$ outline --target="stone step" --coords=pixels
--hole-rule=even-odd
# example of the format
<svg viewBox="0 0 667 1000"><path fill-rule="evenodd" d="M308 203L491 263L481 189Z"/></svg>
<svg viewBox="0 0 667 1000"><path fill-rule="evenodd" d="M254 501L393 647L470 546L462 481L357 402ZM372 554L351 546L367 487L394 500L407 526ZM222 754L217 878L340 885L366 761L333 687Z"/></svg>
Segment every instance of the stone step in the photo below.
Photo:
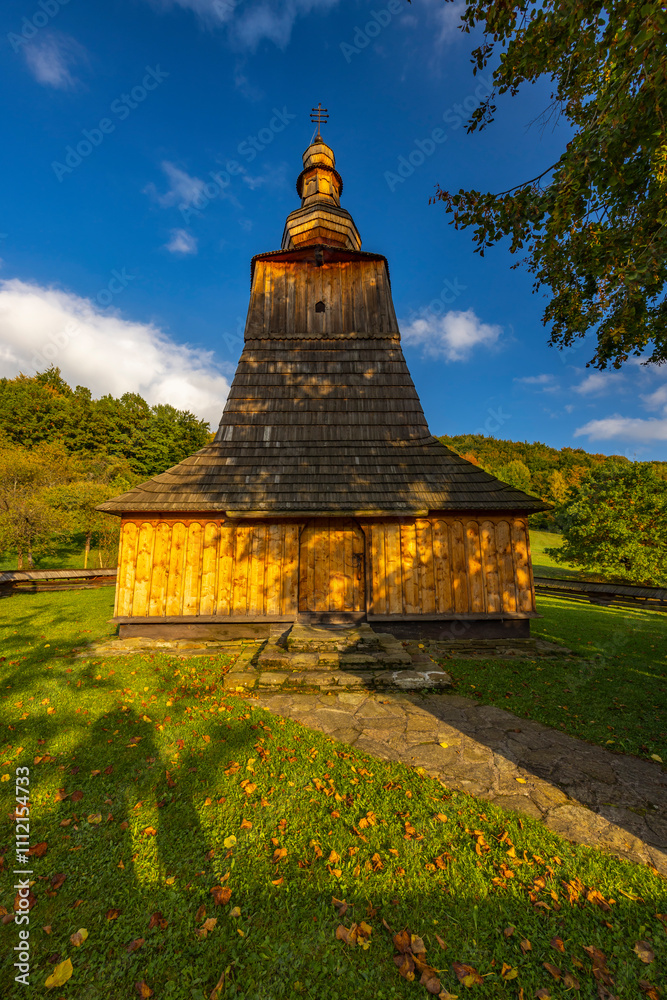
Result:
<svg viewBox="0 0 667 1000"><path fill-rule="evenodd" d="M255 684L255 690L267 690L296 691L313 690L322 691L370 689L379 690L404 690L445 689L453 686L450 676L434 665L433 670L390 670L345 672L341 671L273 671L260 673Z"/></svg>

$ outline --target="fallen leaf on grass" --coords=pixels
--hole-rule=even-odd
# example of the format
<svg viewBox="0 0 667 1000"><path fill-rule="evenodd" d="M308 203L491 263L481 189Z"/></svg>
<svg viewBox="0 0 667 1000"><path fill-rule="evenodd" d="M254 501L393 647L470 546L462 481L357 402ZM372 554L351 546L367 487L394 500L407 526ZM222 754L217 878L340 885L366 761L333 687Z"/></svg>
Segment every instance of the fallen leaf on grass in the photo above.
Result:
<svg viewBox="0 0 667 1000"><path fill-rule="evenodd" d="M349 904L344 900L340 900L335 897L332 897L332 903L334 907L338 910L338 915L342 918L345 914L349 908Z"/></svg>
<svg viewBox="0 0 667 1000"><path fill-rule="evenodd" d="M409 953L394 955L394 962L398 969L399 974L408 981L413 981L415 965L414 960Z"/></svg>
<svg viewBox="0 0 667 1000"><path fill-rule="evenodd" d="M441 949L446 949L447 947L446 943L445 942L442 937L440 937L437 933L434 935Z"/></svg>
<svg viewBox="0 0 667 1000"><path fill-rule="evenodd" d="M562 972L559 968L552 964L548 962L542 962L543 966L557 982L562 978Z"/></svg>
<svg viewBox="0 0 667 1000"><path fill-rule="evenodd" d="M157 832L157 830L152 826L148 826L144 828L142 832L146 835L151 836L156 836Z"/></svg>
<svg viewBox="0 0 667 1000"><path fill-rule="evenodd" d="M523 938L520 942L520 948L523 954L525 954L529 951L532 950L532 946L529 940Z"/></svg>
<svg viewBox="0 0 667 1000"><path fill-rule="evenodd" d="M353 948L355 946L357 938L357 932L358 928L355 922L350 928L346 928L343 924L338 925L335 936L337 940L341 940Z"/></svg>
<svg viewBox="0 0 667 1000"><path fill-rule="evenodd" d="M583 946L583 949L591 959L593 976L598 982L604 986L609 986L613 985L613 980L606 965L607 960L605 954L594 946Z"/></svg>
<svg viewBox="0 0 667 1000"><path fill-rule="evenodd" d="M276 862L286 857L288 852L284 846L280 848L276 848L273 855L273 861Z"/></svg>
<svg viewBox="0 0 667 1000"><path fill-rule="evenodd" d="M214 905L224 905L229 902L232 894L231 887L216 886L210 889L210 893L213 897Z"/></svg>
<svg viewBox="0 0 667 1000"><path fill-rule="evenodd" d="M195 923L199 923L205 919L206 915L206 907L202 903L196 912L195 919Z"/></svg>
<svg viewBox="0 0 667 1000"><path fill-rule="evenodd" d="M67 878L66 874L62 873L58 873L53 875L50 881L51 886L52 890L56 891L61 888Z"/></svg>
<svg viewBox="0 0 667 1000"><path fill-rule="evenodd" d="M510 981L518 976L519 971L517 968L513 968L507 963L503 962L500 975L504 981Z"/></svg>
<svg viewBox="0 0 667 1000"><path fill-rule="evenodd" d="M241 831L242 830L251 830L253 825L249 820L245 819L244 818L240 826Z"/></svg>
<svg viewBox="0 0 667 1000"><path fill-rule="evenodd" d="M135 986L139 996L143 1000L147 1000L152 996L154 992L148 985L144 980L143 980L136 983Z"/></svg>
<svg viewBox="0 0 667 1000"><path fill-rule="evenodd" d="M220 1000L221 993L225 983L227 973L230 971L231 965L222 973L216 985L212 991L210 995L209 1000Z"/></svg>
<svg viewBox="0 0 667 1000"><path fill-rule="evenodd" d="M71 935L69 940L73 946L79 947L88 937L88 931L84 928L80 928L79 930Z"/></svg>
<svg viewBox="0 0 667 1000"><path fill-rule="evenodd" d="M79 790L75 790L69 795L71 803L76 803L82 799L84 795L83 791Z"/></svg>
<svg viewBox="0 0 667 1000"><path fill-rule="evenodd" d="M659 992L658 987L646 980L641 979L638 984L640 988L647 996L651 1000L659 1000Z"/></svg>
<svg viewBox="0 0 667 1000"><path fill-rule="evenodd" d="M233 918L239 918L241 915L241 911L240 907L236 906L235 905L230 912L230 916Z"/></svg>
<svg viewBox="0 0 667 1000"><path fill-rule="evenodd" d="M102 813L93 813L95 814L90 814L87 818L88 823L94 825L98 824L102 822Z"/></svg>
<svg viewBox="0 0 667 1000"><path fill-rule="evenodd" d="M635 943L633 950L640 960L645 964L649 964L653 962L655 958L655 955L651 948L650 943L644 940L640 940Z"/></svg>
<svg viewBox="0 0 667 1000"><path fill-rule="evenodd" d="M510 937L514 934L515 930L515 926L509 926L504 929L503 933L506 939Z"/></svg>
<svg viewBox="0 0 667 1000"><path fill-rule="evenodd" d="M579 980L570 972L566 972L563 977L563 984L567 989L571 989L580 990L580 985Z"/></svg>
<svg viewBox="0 0 667 1000"><path fill-rule="evenodd" d="M535 995L538 1000L550 1000L551 996L547 988L541 988L537 990Z"/></svg>
<svg viewBox="0 0 667 1000"><path fill-rule="evenodd" d="M126 947L126 951L130 954L139 949L144 943L145 939L141 937L130 942Z"/></svg>
<svg viewBox="0 0 667 1000"><path fill-rule="evenodd" d="M27 899L28 905L28 910L31 910L36 904L37 900L35 895L29 890ZM17 891L14 901L13 908L16 913L21 909L25 909L25 907L21 907L20 904L22 898ZM23 901L25 902L25 898Z"/></svg>
<svg viewBox="0 0 667 1000"><path fill-rule="evenodd" d="M110 908L106 913L106 920L113 920L117 919L120 914L120 910L116 908Z"/></svg>
<svg viewBox="0 0 667 1000"><path fill-rule="evenodd" d="M429 993L434 994L440 994L441 988L441 983L434 970L428 968L423 971L420 981L420 984L424 986Z"/></svg>
<svg viewBox="0 0 667 1000"><path fill-rule="evenodd" d="M51 988L63 986L71 977L73 973L73 968L71 960L69 958L64 961L55 967L54 971L47 979L45 983L46 988L51 989Z"/></svg>
<svg viewBox="0 0 667 1000"><path fill-rule="evenodd" d="M40 858L47 852L48 848L48 842L40 842L28 848L27 854L30 856L34 856Z"/></svg>
<svg viewBox="0 0 667 1000"><path fill-rule="evenodd" d="M226 849L230 849L234 847L237 843L237 839L234 835L230 835L223 840L223 845Z"/></svg>
<svg viewBox="0 0 667 1000"><path fill-rule="evenodd" d="M469 965L457 962L453 962L452 967L457 977L461 983L467 987L483 984L483 978L475 968Z"/></svg>
<svg viewBox="0 0 667 1000"><path fill-rule="evenodd" d="M150 930L157 926L161 929L166 929L168 922L162 915L161 911L157 911L152 914L147 928ZM200 910L204 909L204 917L205 915L205 907L200 907L195 918L198 923L199 919L203 919L203 917L199 917Z"/></svg>
<svg viewBox="0 0 667 1000"><path fill-rule="evenodd" d="M563 953L565 952L564 942L558 937L553 937L550 942L551 947L560 952Z"/></svg>
<svg viewBox="0 0 667 1000"><path fill-rule="evenodd" d="M204 939L207 937L208 933L214 929L217 923L217 918L207 918L203 924L201 928L196 929L195 933L199 939Z"/></svg>

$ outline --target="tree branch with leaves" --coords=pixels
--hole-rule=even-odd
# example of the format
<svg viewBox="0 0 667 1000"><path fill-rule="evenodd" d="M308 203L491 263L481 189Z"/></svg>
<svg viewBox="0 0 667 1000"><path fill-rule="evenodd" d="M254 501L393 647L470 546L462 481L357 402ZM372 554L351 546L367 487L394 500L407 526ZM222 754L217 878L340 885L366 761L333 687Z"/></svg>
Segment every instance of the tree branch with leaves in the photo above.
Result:
<svg viewBox="0 0 667 1000"><path fill-rule="evenodd" d="M467 133L486 128L494 121L497 95L516 95L522 85L548 75L553 82L552 105L575 130L560 158L537 176L496 194L461 189L455 194L438 186L433 201L443 201L457 229L474 227L473 239L479 254L509 236L511 253L528 250L522 262L535 277L534 292L546 285L552 293L543 315L544 326L551 326L549 344L562 349L594 331L598 342L590 363L598 368L620 367L632 354L656 364L667 360L667 132L667 13L662 3L627 0L575 0L571 4L546 0L542 3L469 0L461 22L466 33L481 25L485 37L471 55L476 73L498 59L493 74L494 90L471 115Z"/></svg>

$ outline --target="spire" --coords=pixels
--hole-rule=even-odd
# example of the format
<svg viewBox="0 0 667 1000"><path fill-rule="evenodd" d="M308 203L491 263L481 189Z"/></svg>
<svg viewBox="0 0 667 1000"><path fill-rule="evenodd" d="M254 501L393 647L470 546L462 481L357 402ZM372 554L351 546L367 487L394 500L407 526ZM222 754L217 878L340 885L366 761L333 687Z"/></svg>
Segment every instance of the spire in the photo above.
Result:
<svg viewBox="0 0 667 1000"><path fill-rule="evenodd" d="M335 166L335 158L332 148L322 139L320 127L328 119L328 112L319 105L311 114L311 121L317 122L317 133L303 155L303 168L297 180L297 192L301 199L301 208L294 211L287 218L281 248L285 250L301 246L320 244L356 250L361 249L361 239L350 213L340 207L340 198L343 188L343 181Z"/></svg>

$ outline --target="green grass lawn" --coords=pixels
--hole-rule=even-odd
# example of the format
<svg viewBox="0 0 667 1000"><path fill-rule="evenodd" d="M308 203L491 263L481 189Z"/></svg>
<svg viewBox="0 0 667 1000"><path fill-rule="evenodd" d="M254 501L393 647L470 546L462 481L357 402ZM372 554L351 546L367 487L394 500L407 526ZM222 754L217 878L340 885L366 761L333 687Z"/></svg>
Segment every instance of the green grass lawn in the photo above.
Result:
<svg viewBox="0 0 667 1000"><path fill-rule="evenodd" d="M562 579L581 579L590 578L590 574L586 574L579 568L567 563L562 564L555 561L552 556L546 554L545 549L562 546L562 534L540 530L530 529L530 542L534 576L552 577Z"/></svg>
<svg viewBox="0 0 667 1000"><path fill-rule="evenodd" d="M443 661L456 683L458 693L479 698L484 704L492 704L566 732L573 736L620 751L646 757L657 755L667 764L667 615L645 609L605 607L548 596L538 596L537 607L544 618L531 622L531 631L534 636L563 644L577 655L572 658L515 661L463 659Z"/></svg>
<svg viewBox="0 0 667 1000"><path fill-rule="evenodd" d="M80 546L63 548L38 560L34 568L38 570L47 569L84 569L84 547L82 543ZM12 552L0 553L0 572L17 570L17 555ZM88 569L99 569L99 549L91 548L88 561ZM103 564L108 565L108 559Z"/></svg>
<svg viewBox="0 0 667 1000"><path fill-rule="evenodd" d="M224 656L181 660L160 655L89 661L72 658L72 647L109 633L111 595L106 590L14 596L0 602L2 673L0 785L4 871L0 904L11 912L14 898L13 808L15 766L29 766L33 880L30 937L33 986L39 994L66 1000L129 1000L142 995L177 1000L280 1000L291 998L384 1000L429 996L426 987L399 975L391 931L418 935L412 950L438 972L443 997L469 995L457 976L472 978L471 998L653 997L667 974L667 950L665 880L640 867L568 843L538 824L456 792L405 766L380 762L221 691L221 679L230 662ZM26 987L12 983L17 924L1 925L3 997L25 997ZM583 646L594 634L563 612L541 623L568 642L581 629ZM355 947L336 938L336 928L365 922ZM46 978L71 963L72 976L61 988L45 989ZM339 915L331 899L348 900L348 912ZM88 936L78 947L70 938L82 928Z"/></svg>

